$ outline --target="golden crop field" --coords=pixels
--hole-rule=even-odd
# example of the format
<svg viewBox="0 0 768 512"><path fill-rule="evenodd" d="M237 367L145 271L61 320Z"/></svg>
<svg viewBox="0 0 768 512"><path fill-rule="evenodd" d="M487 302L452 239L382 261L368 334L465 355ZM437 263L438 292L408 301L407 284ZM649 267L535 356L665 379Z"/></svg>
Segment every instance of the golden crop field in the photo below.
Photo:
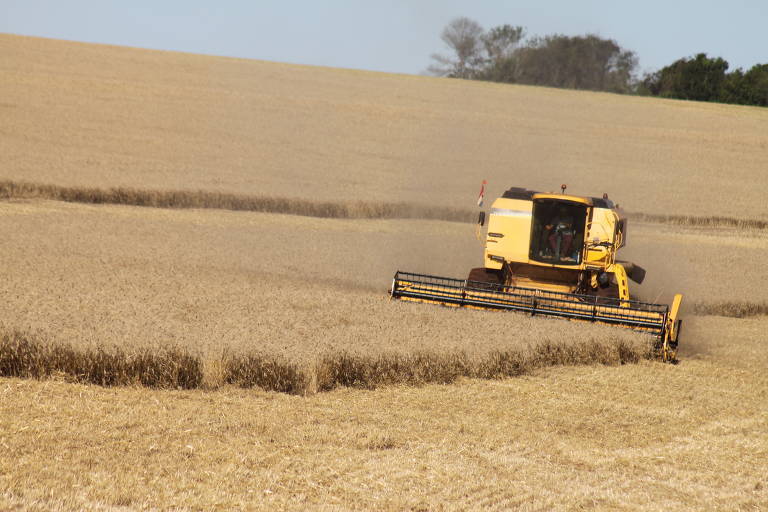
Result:
<svg viewBox="0 0 768 512"><path fill-rule="evenodd" d="M39 378L0 377L0 508L25 510L264 509L611 509L768 509L768 281L760 268L768 247L765 168L768 163L768 110L289 65L1 35L0 238L0 374ZM648 268L648 278L635 292L644 301L669 301L674 293L686 294L680 365L664 365L649 359L649 339L630 331L583 323L392 302L386 292L396 269L459 277L481 262L482 249L467 218L482 178L490 180L489 198L511 185L552 190L565 180L574 193L608 193L642 221L631 222L625 256Z"/></svg>

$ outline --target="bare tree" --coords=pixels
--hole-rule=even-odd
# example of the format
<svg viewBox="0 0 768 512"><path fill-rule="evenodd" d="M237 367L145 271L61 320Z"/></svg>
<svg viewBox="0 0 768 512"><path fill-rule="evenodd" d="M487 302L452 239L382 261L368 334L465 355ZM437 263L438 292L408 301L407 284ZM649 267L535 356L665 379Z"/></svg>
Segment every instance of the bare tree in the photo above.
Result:
<svg viewBox="0 0 768 512"><path fill-rule="evenodd" d="M450 56L434 54L430 57L436 62L428 68L429 72L439 76L446 76L458 78L473 78L480 70L484 62L484 43L483 39L484 29L475 21L465 17L461 17L453 20L446 26L441 35L443 41L452 52Z"/></svg>

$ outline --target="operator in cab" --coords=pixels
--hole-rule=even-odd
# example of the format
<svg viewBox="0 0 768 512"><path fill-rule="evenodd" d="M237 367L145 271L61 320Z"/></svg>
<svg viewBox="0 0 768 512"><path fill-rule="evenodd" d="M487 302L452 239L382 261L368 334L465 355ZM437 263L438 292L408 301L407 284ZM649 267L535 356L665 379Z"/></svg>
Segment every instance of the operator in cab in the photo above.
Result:
<svg viewBox="0 0 768 512"><path fill-rule="evenodd" d="M562 260L571 261L575 260L570 256L574 237L574 221L572 216L565 207L561 206L559 209L558 214L554 216L546 228L549 233L548 239L550 247L554 256Z"/></svg>

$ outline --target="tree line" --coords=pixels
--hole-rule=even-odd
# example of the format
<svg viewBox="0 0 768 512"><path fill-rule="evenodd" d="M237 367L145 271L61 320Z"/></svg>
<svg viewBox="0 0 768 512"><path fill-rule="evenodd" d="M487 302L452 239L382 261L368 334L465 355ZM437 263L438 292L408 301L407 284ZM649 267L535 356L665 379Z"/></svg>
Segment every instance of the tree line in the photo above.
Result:
<svg viewBox="0 0 768 512"><path fill-rule="evenodd" d="M730 72L728 62L721 58L711 58L702 53L690 58L682 58L659 70L637 77L638 58L635 52L621 47L616 41L589 34L581 36L552 35L527 38L524 27L505 24L486 30L475 21L462 16L450 22L441 33L441 38L451 52L447 55L433 54L429 72L439 76L500 82L664 97L670 98L764 106L768 106L768 64L757 64L746 72L739 68Z"/></svg>

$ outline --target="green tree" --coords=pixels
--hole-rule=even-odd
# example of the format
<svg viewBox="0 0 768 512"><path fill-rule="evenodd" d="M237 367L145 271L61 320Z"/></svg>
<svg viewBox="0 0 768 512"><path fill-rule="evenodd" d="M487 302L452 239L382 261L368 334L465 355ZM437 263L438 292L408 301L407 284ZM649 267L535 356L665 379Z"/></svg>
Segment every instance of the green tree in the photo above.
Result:
<svg viewBox="0 0 768 512"><path fill-rule="evenodd" d="M761 106L768 106L768 64L755 64L748 72L744 74L743 81L744 99L741 103Z"/></svg>
<svg viewBox="0 0 768 512"><path fill-rule="evenodd" d="M741 69L737 69L732 72L726 74L723 82L718 101L725 103L743 104L748 102L748 94L747 85L744 79L744 74Z"/></svg>
<svg viewBox="0 0 768 512"><path fill-rule="evenodd" d="M595 35L576 36L552 35L532 40L515 55L517 71L515 81L519 83L557 87L606 91L625 93L632 91L637 58L634 52L622 48L613 40L603 39Z"/></svg>
<svg viewBox="0 0 768 512"><path fill-rule="evenodd" d="M700 101L719 101L723 96L726 86L733 90L727 94L738 94L738 83L727 84L726 73L728 66L728 62L721 58L710 58L703 52L690 59L680 59L672 64L652 74L647 75L642 83L642 92L663 97Z"/></svg>

